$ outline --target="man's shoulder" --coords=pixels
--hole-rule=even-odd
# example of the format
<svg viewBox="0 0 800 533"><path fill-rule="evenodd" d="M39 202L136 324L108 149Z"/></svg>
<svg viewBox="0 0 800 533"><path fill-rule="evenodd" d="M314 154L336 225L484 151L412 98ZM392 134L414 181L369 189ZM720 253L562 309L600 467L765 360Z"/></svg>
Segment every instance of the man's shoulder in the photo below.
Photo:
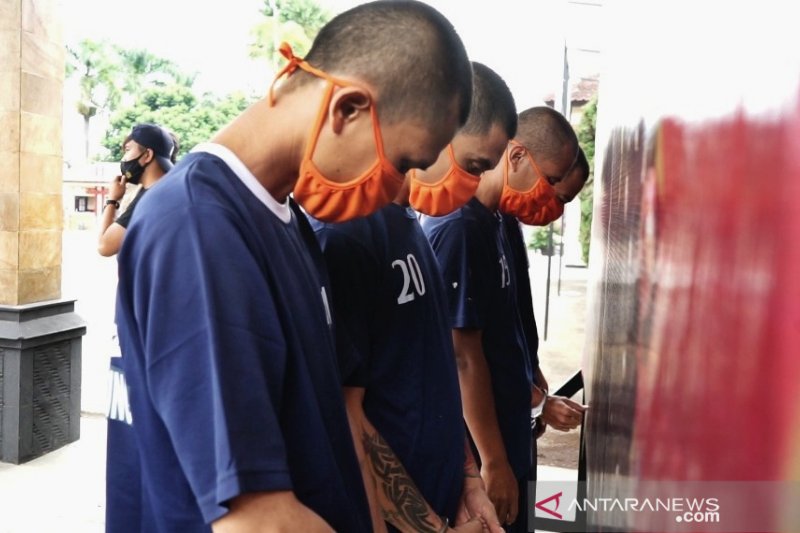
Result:
<svg viewBox="0 0 800 533"><path fill-rule="evenodd" d="M141 209L145 211L153 210L163 212L167 210L184 212L199 204L217 204L223 206L229 204L237 196L234 192L235 184L234 174L222 160L212 154L202 153L189 153L173 169L155 184L141 200Z"/></svg>
<svg viewBox="0 0 800 533"><path fill-rule="evenodd" d="M424 232L428 234L432 232L438 231L442 228L463 224L465 217L465 206L464 206L446 215L437 217L424 215L420 222Z"/></svg>
<svg viewBox="0 0 800 533"><path fill-rule="evenodd" d="M468 204L453 212L442 217L428 217L422 222L423 230L428 239L432 241L436 239L467 239L474 236L480 231L482 224L480 213L476 213L472 205Z"/></svg>
<svg viewBox="0 0 800 533"><path fill-rule="evenodd" d="M354 249L363 253L373 251L375 244L376 226L378 226L377 220L374 216L359 218L342 223L326 223L311 218L311 223L322 248L325 252L332 247Z"/></svg>
<svg viewBox="0 0 800 533"><path fill-rule="evenodd" d="M185 156L158 184L164 186L171 184L177 185L181 183L212 183L216 185L223 185L227 180L221 180L221 176L233 176L234 174L230 168L222 159L215 155L203 152L194 152Z"/></svg>

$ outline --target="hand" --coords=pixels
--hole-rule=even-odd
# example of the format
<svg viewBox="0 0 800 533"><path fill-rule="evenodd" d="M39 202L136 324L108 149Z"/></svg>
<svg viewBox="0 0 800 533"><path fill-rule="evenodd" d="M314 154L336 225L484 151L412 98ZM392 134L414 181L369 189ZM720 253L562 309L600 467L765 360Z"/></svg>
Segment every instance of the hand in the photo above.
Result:
<svg viewBox="0 0 800 533"><path fill-rule="evenodd" d="M584 412L588 408L565 397L557 396L549 396L545 404L543 412L541 417L547 424L560 431L568 431L579 426L582 421Z"/></svg>
<svg viewBox="0 0 800 533"><path fill-rule="evenodd" d="M495 509L497 517L501 523L512 524L516 519L518 511L518 486L516 478L510 466L507 461L503 461L499 464L494 465L484 464L481 469L481 476L486 485L486 492Z"/></svg>
<svg viewBox="0 0 800 533"><path fill-rule="evenodd" d="M458 514L456 518L456 524L461 524L466 522L471 519L478 519L482 523L483 531L490 533L503 533L504 531L499 521L493 504L487 495L480 478L466 478L463 492Z"/></svg>
<svg viewBox="0 0 800 533"><path fill-rule="evenodd" d="M482 522L478 519L474 519L462 524L457 526L453 528L448 528L447 532L472 533L483 533L484 529Z"/></svg>
<svg viewBox="0 0 800 533"><path fill-rule="evenodd" d="M109 193L108 195L109 199L114 200L118 202L122 199L126 191L126 187L127 183L125 177L120 175L115 177L109 184Z"/></svg>
<svg viewBox="0 0 800 533"><path fill-rule="evenodd" d="M318 515L313 510L303 505L290 491L274 491L270 492L247 493L240 495L231 500L229 504L229 512L211 524L213 533L238 533L244 531L295 531L298 524L302 524L302 531L312 533L333 533L333 529Z"/></svg>

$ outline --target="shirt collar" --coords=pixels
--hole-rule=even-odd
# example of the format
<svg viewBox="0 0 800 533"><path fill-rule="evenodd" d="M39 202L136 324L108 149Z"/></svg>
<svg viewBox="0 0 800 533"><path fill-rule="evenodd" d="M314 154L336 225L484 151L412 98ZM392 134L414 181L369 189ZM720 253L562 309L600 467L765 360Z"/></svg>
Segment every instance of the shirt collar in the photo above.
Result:
<svg viewBox="0 0 800 533"><path fill-rule="evenodd" d="M292 216L292 212L290 207L288 198L282 203L278 202L269 192L257 179L238 157L235 153L225 146L215 143L200 143L192 149L192 152L205 152L220 158L234 173L251 192L274 214L284 223L290 223Z"/></svg>

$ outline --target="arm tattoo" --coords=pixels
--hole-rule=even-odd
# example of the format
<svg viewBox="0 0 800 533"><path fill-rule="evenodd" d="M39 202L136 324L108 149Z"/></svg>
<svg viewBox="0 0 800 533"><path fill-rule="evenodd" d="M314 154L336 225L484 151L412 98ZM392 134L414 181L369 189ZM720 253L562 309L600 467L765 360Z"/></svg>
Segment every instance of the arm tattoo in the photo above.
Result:
<svg viewBox="0 0 800 533"><path fill-rule="evenodd" d="M428 519L436 516L423 498L394 453L386 442L377 432L371 435L364 430L362 437L365 452L372 470L377 479L383 493L396 509L392 511L384 509L383 513L384 519L394 524L406 524L415 531L426 533L438 533L440 529Z"/></svg>

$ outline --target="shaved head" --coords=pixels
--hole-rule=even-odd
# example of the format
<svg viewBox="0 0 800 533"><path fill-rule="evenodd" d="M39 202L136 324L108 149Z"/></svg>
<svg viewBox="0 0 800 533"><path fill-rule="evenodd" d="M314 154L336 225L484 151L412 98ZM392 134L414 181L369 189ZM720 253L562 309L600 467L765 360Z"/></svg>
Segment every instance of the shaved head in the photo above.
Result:
<svg viewBox="0 0 800 533"><path fill-rule="evenodd" d="M518 130L515 139L528 149L537 160L546 160L556 162L563 158L566 152L573 158L578 148L578 140L572 127L565 117L550 107L540 106L523 111L518 118Z"/></svg>
<svg viewBox="0 0 800 533"><path fill-rule="evenodd" d="M486 135L494 124L499 124L510 140L516 135L518 118L514 100L510 90L504 80L494 71L481 63L473 62L473 81L472 102L468 120L459 132L470 135Z"/></svg>
<svg viewBox="0 0 800 533"><path fill-rule="evenodd" d="M590 170L588 162L583 150L579 150L578 160L562 181L554 185L556 195L561 202L565 204L570 202L578 195L585 185L589 175Z"/></svg>
<svg viewBox="0 0 800 533"><path fill-rule="evenodd" d="M457 101L460 126L465 123L469 113L472 96L472 69L462 42L449 21L435 9L423 3L411 0L381 0L357 6L338 15L321 29L305 59L311 65L333 76L362 79L377 92L379 118L383 124L409 119L423 124L436 123L452 111L453 102ZM287 89L302 86L315 78L299 69L292 74L286 84Z"/></svg>

